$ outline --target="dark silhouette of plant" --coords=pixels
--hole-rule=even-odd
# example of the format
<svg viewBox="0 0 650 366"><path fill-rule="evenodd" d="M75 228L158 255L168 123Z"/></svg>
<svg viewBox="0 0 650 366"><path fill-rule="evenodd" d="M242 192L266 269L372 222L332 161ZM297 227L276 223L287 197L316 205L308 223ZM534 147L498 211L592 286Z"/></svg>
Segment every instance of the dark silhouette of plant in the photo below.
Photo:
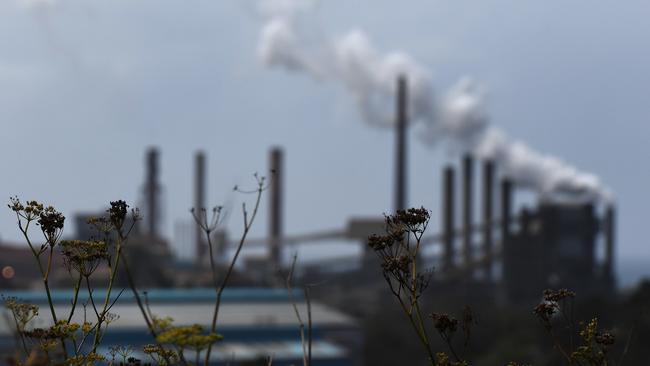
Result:
<svg viewBox="0 0 650 366"><path fill-rule="evenodd" d="M609 358L610 351L615 341L615 337L610 331L598 329L598 319L594 318L587 322L580 322L576 324L573 314L574 313L573 304L576 293L566 289L554 290L546 289L543 295L543 300L535 307L533 311L552 339L557 350L568 365L591 366L605 366L614 364ZM558 330L568 332L569 341L568 347L559 334ZM581 341L580 345L574 344L574 336L577 332Z"/></svg>
<svg viewBox="0 0 650 366"><path fill-rule="evenodd" d="M114 289L118 272L123 271L154 342L142 350L159 365L190 364L185 358L185 350L194 351L194 364L198 365L202 351L206 351L205 364L209 365L210 353L213 344L222 338L216 331L221 298L258 211L263 191L267 188L266 179L255 174L256 188L250 191L235 190L241 193L256 193L255 203L251 212L242 204L244 227L238 246L224 276L219 283L213 255L212 234L220 222L221 208L214 208L211 223L207 222L204 208L192 209L194 217L207 236L214 287L217 295L210 330L204 330L200 325L182 326L173 326L173 319L156 317L151 311L145 293L143 298L138 291L124 254L130 233L141 218L137 209L129 210L128 204L121 200L111 202L105 216L89 219L88 224L96 231L97 235L89 240L60 241L66 217L51 206L46 206L36 201L21 202L16 196L10 199L9 208L16 214L17 224L31 251L41 274L53 323L49 328L30 328L29 323L38 316L38 306L21 302L14 298L4 298L5 305L12 315L22 352L12 359L11 363L35 365L58 363L69 365L85 365L103 362L113 365L138 365L142 362L130 356L133 351L133 347L116 347L111 349L110 358L96 352L110 324L120 316L110 312L124 290L122 288L116 295ZM55 248L60 249L65 269L74 280L71 311L63 317L56 313L49 285ZM106 276L107 289L102 302L95 296L91 280L101 265L108 269ZM88 303L83 304L84 322L80 324L72 321L78 304L79 293L84 287L88 292ZM44 239L43 244L36 244L30 233L35 225L39 227ZM87 320L87 311L95 315L95 321ZM60 354L55 351L55 347L60 347Z"/></svg>
<svg viewBox="0 0 650 366"><path fill-rule="evenodd" d="M303 288L307 311L307 324L306 326L301 316L294 296L293 295L293 277L297 260L297 254L294 254L291 267L286 277L285 284L293 309L299 325L299 329L302 353L302 358L303 366L310 366L312 363L312 313L311 304L310 285L305 285Z"/></svg>
<svg viewBox="0 0 650 366"><path fill-rule="evenodd" d="M89 224L97 229L99 240L79 241L60 241L64 226L65 217L52 206L46 206L36 201L21 202L18 197L10 198L9 208L16 214L18 227L26 241L34 257L41 274L53 323L49 328L29 328L28 323L38 315L38 307L20 302L16 299L5 299L5 305L11 312L15 321L17 334L23 347L24 357L31 362L39 358L33 355L42 352L47 363L63 361L70 365L83 365L104 360L104 356L97 353L97 348L110 324L119 316L110 311L123 292L123 289L116 295L112 292L122 257L122 251L130 233L139 218L137 210L131 210L131 225L125 227L129 206L122 200L112 201L105 217L91 219ZM59 317L55 310L49 284L54 252L58 246L63 257L65 269L75 281L71 309L65 317ZM107 279L108 285L103 303L96 302L90 280L101 263L108 267ZM84 320L82 324L72 322L77 306L79 293L84 281L88 292L90 306L95 316L95 322L88 321L85 313L89 304L84 304ZM36 244L30 233L30 228L34 225L39 226L45 240L41 245ZM60 346L62 353L58 354L54 349ZM37 347L28 347L28 343Z"/></svg>
<svg viewBox="0 0 650 366"><path fill-rule="evenodd" d="M239 192L256 194L254 206L250 212L242 205L244 227L234 255L220 280L215 262L212 235L221 221L222 208L214 208L209 222L204 208L192 209L193 217L206 235L216 299L209 330L198 325L174 326L172 318L155 316L151 311L146 293L139 294L125 257L124 250L131 232L140 217L137 209L131 210L126 202L119 200L111 202L105 216L90 219L88 223L96 230L98 236L85 240L60 240L66 218L54 208L35 201L22 202L16 197L10 199L9 207L16 215L18 227L29 247L41 275L53 324L47 328L32 327L31 322L40 315L38 306L12 298L2 298L14 324L18 348L16 356L8 362L12 365L90 365L98 363L112 365L141 365L142 361L132 357L134 350L131 346L112 347L109 355L98 354L97 350L110 325L119 316L111 311L125 289L115 290L117 272L123 270L152 337L152 343L143 347L143 351L158 365L198 365L205 350L204 365L209 365L212 346L222 338L217 332L219 309L223 292L230 278L258 211L263 191L267 188L265 178L255 175L256 189L249 191L235 190ZM398 211L393 215L385 215L385 234L369 236L368 243L380 259L382 275L423 348L430 366L465 366L470 365L454 346L454 340L460 337L466 348L477 318L467 305L457 318L445 313L424 314L420 300L430 281L431 270L422 270L419 258L422 240L430 218L430 212L422 207ZM582 323L576 320L574 314L575 292L565 289L544 291L542 301L534 308L533 313L554 342L554 346L566 364L573 366L607 366L616 364L611 359L611 350L615 342L614 333L599 328L598 317ZM73 281L72 308L65 314L58 314L54 306L49 284L55 248L61 252L64 267ZM293 296L292 283L296 260L295 256L285 282L299 325L304 366L312 365L311 348L312 338L310 286L304 288L307 305L307 326L303 321ZM96 297L91 280L100 273L108 284L103 300ZM83 322L72 322L79 307L79 293L85 288L88 293L88 302L82 304L84 313ZM430 336L432 331L438 334L447 348L447 352L434 352ZM32 232L37 226L43 236L42 242L34 240ZM186 359L186 351L191 351L194 357L192 363ZM270 357L259 361L270 366L274 360ZM631 335L620 359L627 353ZM507 366L522 366L511 361ZM96 271L103 265L108 271Z"/></svg>
<svg viewBox="0 0 650 366"><path fill-rule="evenodd" d="M205 207L196 208L192 208L191 212L196 222L205 234L209 248L210 262L214 288L216 292L216 298L211 325L210 332L216 334L218 317L221 300L223 292L232 274L235 265L238 259L249 232L256 217L261 200L262 194L268 187L266 183L266 178L255 173L254 177L256 181L256 188L252 190L242 190L237 186L233 187L235 191L246 194L257 194L253 208L250 214L245 203L242 203L242 211L244 228L234 255L231 260L225 275L219 284L217 271L213 253L214 252L212 238L212 234L217 228L220 223L222 207L218 206L212 209L212 217L209 223ZM207 351L205 357L205 365L208 366L212 348L212 342L207 347Z"/></svg>
<svg viewBox="0 0 650 366"><path fill-rule="evenodd" d="M399 210L393 215L385 215L385 235L371 235L368 239L368 244L380 258L382 273L392 293L397 300L416 333L419 340L426 352L430 365L461 365L465 364L452 345L452 339L458 328L459 321L446 314L430 314L434 327L447 346L455 361L450 361L448 356L443 353L434 354L429 337L425 320L420 304L420 298L430 282L431 271L421 272L418 267L419 255L422 238L429 222L430 212L423 207L404 210ZM466 325L463 319L463 327L468 337L472 319L470 314Z"/></svg>
<svg viewBox="0 0 650 366"><path fill-rule="evenodd" d="M419 253L423 236L430 219L430 212L422 207L405 210L399 210L393 215L385 215L385 233L381 235L371 235L368 239L368 245L379 256L383 275L393 296L397 299L402 311L406 316L425 351L430 365L435 366L465 366L470 365L455 348L453 341L457 333L462 333L463 345L467 347L471 334L472 327L476 324L475 316L469 306L465 306L459 319L445 313L431 313L429 317L433 328L443 341L447 348L449 353L439 352L434 353L424 317L421 309L420 300L423 293L428 286L431 274L430 270L421 272L419 265ZM589 357L593 348L584 349L573 357ZM515 362L510 362L507 366L521 366ZM600 341L611 340L601 335ZM547 314L542 306L540 310L542 314ZM590 339L597 343L595 334Z"/></svg>

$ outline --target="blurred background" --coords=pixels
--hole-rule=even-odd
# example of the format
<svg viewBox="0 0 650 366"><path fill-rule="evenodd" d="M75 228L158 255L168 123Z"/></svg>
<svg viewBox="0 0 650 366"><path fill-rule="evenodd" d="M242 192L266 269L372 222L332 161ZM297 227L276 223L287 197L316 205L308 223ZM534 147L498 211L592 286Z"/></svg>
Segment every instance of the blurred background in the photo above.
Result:
<svg viewBox="0 0 650 366"><path fill-rule="evenodd" d="M270 181L232 283L232 304L253 304L290 301L282 292L283 278L297 252L297 283L319 283L311 290L322 311L322 361L334 364L417 364L417 344L403 341L410 335L371 254L366 250L365 237L383 230L383 216L397 209L422 206L432 211L422 259L434 272L428 307L452 312L470 303L484 321L468 352L479 365L516 360L541 364L555 362L544 350L552 349L530 312L545 287L571 287L585 303L585 314L598 314L625 339L641 342L648 329L647 301L650 254L645 240L650 172L643 159L649 155L650 73L650 7L640 1L613 4L549 1L535 3L414 1L404 5L382 0L328 1L266 0L199 1L7 0L0 2L0 158L3 170L0 193L53 205L66 215L65 239L88 239L87 218L104 213L110 200L123 199L144 213L130 249L141 287L161 291L156 301L200 307L211 299L207 246L189 211L193 207L224 206L225 218L214 236L217 263L227 266L243 228L241 202L253 205L255 196L233 191L256 189L255 172ZM10 209L0 212L0 292L38 299L40 281ZM231 336L247 348L265 326L278 330L263 341L294 339L290 306L287 313L270 313L249 324L249 333ZM650 357L631 347L628 356L641 363ZM62 269L54 285L69 288L67 274ZM259 347L246 360L279 350ZM523 325L523 334L511 333L512 324ZM394 351L383 356L387 342ZM286 350L287 364L295 354Z"/></svg>

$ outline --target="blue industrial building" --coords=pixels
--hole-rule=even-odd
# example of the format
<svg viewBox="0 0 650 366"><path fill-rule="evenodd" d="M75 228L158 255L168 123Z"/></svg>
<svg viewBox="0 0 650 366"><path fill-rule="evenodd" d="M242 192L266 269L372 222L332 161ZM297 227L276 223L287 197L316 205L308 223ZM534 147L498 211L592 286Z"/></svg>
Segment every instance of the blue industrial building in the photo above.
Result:
<svg viewBox="0 0 650 366"><path fill-rule="evenodd" d="M291 300L286 289L256 288L231 288L223 292L217 332L224 336L223 340L216 343L213 349L213 365L238 364L272 357L274 366L302 364L302 350L298 322ZM361 344L361 333L353 319L318 302L312 302L312 354L314 366L345 366L360 364L356 358ZM165 289L147 291L147 297L152 313L160 317L172 317L175 325L202 325L205 329L209 329L216 296L214 289ZM117 345L132 345L137 351L143 344L154 343L132 293L126 289L110 312L120 315L110 326L104 338L100 352L108 354L109 347ZM33 326L45 327L51 324L44 291L5 291L2 295L15 297L23 301L40 305L41 311ZM0 316L0 348L5 351L14 350L15 344L11 324L6 316ZM53 299L57 313L69 313L72 291L53 291ZM306 303L301 291L295 289L294 297L302 318L306 323L307 315ZM73 321L83 322L83 307L77 307ZM92 297L103 299L106 293L101 290L95 290ZM87 293L81 292L79 300L80 305L87 300ZM147 359L146 355L135 351L134 356L143 360ZM94 316L89 312L88 316L91 320ZM191 358L191 354L186 353L186 357ZM0 307L2 312L8 311Z"/></svg>

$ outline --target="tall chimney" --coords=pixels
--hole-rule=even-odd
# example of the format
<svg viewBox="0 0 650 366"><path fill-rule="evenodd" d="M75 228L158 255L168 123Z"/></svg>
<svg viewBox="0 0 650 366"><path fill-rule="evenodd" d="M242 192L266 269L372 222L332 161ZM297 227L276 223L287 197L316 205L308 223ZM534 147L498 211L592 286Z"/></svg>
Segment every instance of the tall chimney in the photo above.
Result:
<svg viewBox="0 0 650 366"><path fill-rule="evenodd" d="M509 178L504 178L501 183L501 234L502 246L504 249L508 242L508 238L510 237L511 233L510 229L511 225L512 213L512 182Z"/></svg>
<svg viewBox="0 0 650 366"><path fill-rule="evenodd" d="M453 167L448 166L444 168L443 177L443 205L442 209L443 213L442 219L443 237L443 269L448 270L453 269L454 265L454 172Z"/></svg>
<svg viewBox="0 0 650 366"><path fill-rule="evenodd" d="M407 89L408 89L406 76L402 75L397 79L397 97L395 142L395 195L394 199L395 211L402 210L407 208L407 128L408 118L407 114L408 100Z"/></svg>
<svg viewBox="0 0 650 366"><path fill-rule="evenodd" d="M198 151L195 156L195 179L194 202L194 207L195 213L201 220L205 220L206 211L205 198L206 165L205 161L206 161L205 153L202 151ZM196 225L195 230L196 235L195 239L197 264L201 264L205 261L206 247L204 237L204 233L199 225Z"/></svg>
<svg viewBox="0 0 650 366"><path fill-rule="evenodd" d="M146 178L145 189L146 211L146 217L148 234L154 237L158 237L158 224L160 213L158 198L160 188L158 179L159 173L158 161L159 153L155 147L151 147L148 151L146 157Z"/></svg>
<svg viewBox="0 0 650 366"><path fill-rule="evenodd" d="M271 174L270 185L269 224L268 230L269 242L270 246L269 251L270 260L274 268L280 268L281 262L281 255L283 219L283 150L279 147L273 147L270 152L269 159L270 170Z"/></svg>
<svg viewBox="0 0 650 366"><path fill-rule="evenodd" d="M486 160L483 164L483 190L482 194L483 198L482 212L483 216L483 255L489 259L492 257L493 243L493 233L492 235L494 220L493 214L494 174L494 162L490 160ZM493 268L491 260L486 260L484 268L485 279L491 281L493 277Z"/></svg>
<svg viewBox="0 0 650 366"><path fill-rule="evenodd" d="M615 207L611 204L607 206L604 219L605 258L604 259L604 270L605 278L613 283L614 277L614 270L615 232Z"/></svg>
<svg viewBox="0 0 650 366"><path fill-rule="evenodd" d="M473 194L473 157L469 154L464 155L462 160L463 172L463 258L465 265L470 266L472 261L472 238L473 234L472 229Z"/></svg>
<svg viewBox="0 0 650 366"><path fill-rule="evenodd" d="M226 229L220 228L213 232L212 237L216 248L215 253L215 258L217 262L225 262L226 253L229 240L228 237L228 233Z"/></svg>

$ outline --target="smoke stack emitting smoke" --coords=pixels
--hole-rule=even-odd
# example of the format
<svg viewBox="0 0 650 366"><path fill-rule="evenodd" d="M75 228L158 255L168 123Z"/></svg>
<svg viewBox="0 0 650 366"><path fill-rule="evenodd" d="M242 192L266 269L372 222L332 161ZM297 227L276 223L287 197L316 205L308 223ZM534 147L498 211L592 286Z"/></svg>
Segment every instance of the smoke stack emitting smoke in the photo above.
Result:
<svg viewBox="0 0 650 366"><path fill-rule="evenodd" d="M259 37L258 51L260 59L269 67L283 67L289 71L306 73L318 80L329 80L341 82L353 96L358 104L364 120L371 125L390 128L394 123L393 103L397 78L402 74L408 79L409 93L408 109L411 122L419 124L417 133L423 143L432 146L440 142L448 144L456 150L472 152L482 158L494 160L502 174L507 175L519 186L532 188L544 198L551 199L565 196L578 197L585 200L610 202L614 199L608 189L604 187L597 176L580 171L558 158L537 152L522 142L513 140L497 127L489 126L485 105L486 90L470 78L464 77L442 96L434 95L430 73L409 55L401 52L381 53L375 50L363 30L353 30L338 38L319 41L308 40L299 23L300 16L309 11L310 3L304 0L265 0L260 3L260 9L266 20Z"/></svg>

